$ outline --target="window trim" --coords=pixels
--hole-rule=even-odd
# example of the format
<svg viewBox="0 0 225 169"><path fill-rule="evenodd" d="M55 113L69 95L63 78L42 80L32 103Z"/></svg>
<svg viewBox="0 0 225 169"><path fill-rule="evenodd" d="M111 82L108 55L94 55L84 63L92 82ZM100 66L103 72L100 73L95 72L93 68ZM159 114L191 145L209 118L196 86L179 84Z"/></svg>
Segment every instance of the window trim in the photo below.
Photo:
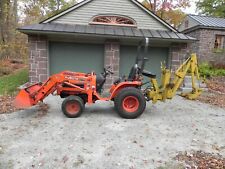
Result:
<svg viewBox="0 0 225 169"><path fill-rule="evenodd" d="M216 49L220 50L218 49L224 49L225 45L225 35L221 35L217 34L215 36L214 45L214 49L218 50ZM216 42L218 38L221 38L221 44L218 44L218 47L216 47Z"/></svg>
<svg viewBox="0 0 225 169"><path fill-rule="evenodd" d="M94 25L103 25L116 26L120 26L133 27L137 27L137 24L135 20L127 16L122 15L110 14L100 14L102 15L97 15L91 18L91 22L90 20L89 24ZM115 17L126 19L131 22L133 23L131 24L127 24L115 23L99 22L93 20L97 19L101 17L113 17L117 18Z"/></svg>

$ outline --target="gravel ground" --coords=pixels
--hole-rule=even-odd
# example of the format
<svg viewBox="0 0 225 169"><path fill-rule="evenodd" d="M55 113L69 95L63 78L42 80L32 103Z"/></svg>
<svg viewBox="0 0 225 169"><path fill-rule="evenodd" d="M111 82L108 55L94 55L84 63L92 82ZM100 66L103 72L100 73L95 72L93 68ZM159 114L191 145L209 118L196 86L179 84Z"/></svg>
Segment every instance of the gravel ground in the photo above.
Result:
<svg viewBox="0 0 225 169"><path fill-rule="evenodd" d="M82 116L76 119L68 119L61 113L60 106L62 100L52 96L45 100L49 105L49 111L46 113L39 112L37 107L22 111L10 114L4 114L0 115L0 169L21 168L42 168L46 169L59 168L68 169L72 168L85 169L91 168L108 169L148 169L160 167L164 168L179 168L172 165L177 165L173 158L180 152L200 150L211 153L218 153L225 156L225 109L223 109L196 101L189 101L177 96L172 100L154 105L148 102L146 111L140 118L133 120L128 120L120 118L113 109L113 103L108 103L100 102L92 106L88 106Z"/></svg>

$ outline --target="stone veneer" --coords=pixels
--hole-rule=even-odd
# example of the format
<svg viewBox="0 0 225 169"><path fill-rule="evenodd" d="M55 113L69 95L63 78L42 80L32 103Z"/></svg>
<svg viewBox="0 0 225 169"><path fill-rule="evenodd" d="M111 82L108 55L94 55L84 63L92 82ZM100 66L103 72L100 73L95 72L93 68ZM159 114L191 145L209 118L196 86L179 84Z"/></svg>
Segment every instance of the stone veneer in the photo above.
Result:
<svg viewBox="0 0 225 169"><path fill-rule="evenodd" d="M173 43L170 48L170 61L171 59L170 63L172 71L178 70L177 69L190 55L191 54L188 46L192 45L191 44L183 43Z"/></svg>
<svg viewBox="0 0 225 169"><path fill-rule="evenodd" d="M186 34L188 35L196 38L198 41L197 41L188 47L191 48L188 50L191 50L197 53L200 62L210 62L224 64L225 66L225 51L219 52L215 52L214 49L214 44L216 35L224 35L225 37L225 30L221 30L205 29L197 29Z"/></svg>
<svg viewBox="0 0 225 169"><path fill-rule="evenodd" d="M48 45L47 40L45 37L37 36L29 36L28 39L30 56L29 57L29 63L30 61L29 68L29 82L31 83L42 82L48 79Z"/></svg>
<svg viewBox="0 0 225 169"><path fill-rule="evenodd" d="M40 36L29 36L28 40L29 42L30 57L28 58L30 59L29 78L30 83L42 82L46 80L48 77L48 65L49 67L48 58L48 42L47 38ZM108 77L104 87L105 89L109 89L112 84L119 76L120 51L120 45L119 41L113 40L107 40L105 43L105 50L104 67L107 67L106 68L110 66L114 74ZM187 58L188 46L187 44L185 44L175 43L171 45L170 50L170 63L172 70L176 70L183 61Z"/></svg>
<svg viewBox="0 0 225 169"><path fill-rule="evenodd" d="M106 68L110 66L114 74L109 76L106 81L105 85L103 86L107 89L111 88L110 87L113 83L119 76L119 72L120 54L120 46L119 41L106 41L105 44L105 50L104 67Z"/></svg>

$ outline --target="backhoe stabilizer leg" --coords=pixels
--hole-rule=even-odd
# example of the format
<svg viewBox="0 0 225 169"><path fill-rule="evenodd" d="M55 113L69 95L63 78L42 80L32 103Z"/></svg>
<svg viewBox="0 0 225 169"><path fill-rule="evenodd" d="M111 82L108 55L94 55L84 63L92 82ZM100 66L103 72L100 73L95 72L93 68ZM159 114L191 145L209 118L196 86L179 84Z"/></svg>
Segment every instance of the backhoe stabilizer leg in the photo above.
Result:
<svg viewBox="0 0 225 169"><path fill-rule="evenodd" d="M193 89L191 92L187 93L181 93L181 96L186 98L190 100L195 100L196 99L201 95L202 91L201 89L197 88L198 89Z"/></svg>

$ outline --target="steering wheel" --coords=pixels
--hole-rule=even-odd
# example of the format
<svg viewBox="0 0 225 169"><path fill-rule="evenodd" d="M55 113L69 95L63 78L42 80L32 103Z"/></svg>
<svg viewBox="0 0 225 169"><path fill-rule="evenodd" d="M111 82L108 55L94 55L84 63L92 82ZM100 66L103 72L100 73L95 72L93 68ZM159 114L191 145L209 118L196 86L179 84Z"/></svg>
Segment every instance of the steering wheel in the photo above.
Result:
<svg viewBox="0 0 225 169"><path fill-rule="evenodd" d="M112 74L110 75L114 74L112 71L110 66L106 68L104 68L104 72L105 76L109 75Z"/></svg>
<svg viewBox="0 0 225 169"><path fill-rule="evenodd" d="M108 72L110 74L114 74L114 72L113 72L111 67L110 66L106 68L106 72Z"/></svg>

